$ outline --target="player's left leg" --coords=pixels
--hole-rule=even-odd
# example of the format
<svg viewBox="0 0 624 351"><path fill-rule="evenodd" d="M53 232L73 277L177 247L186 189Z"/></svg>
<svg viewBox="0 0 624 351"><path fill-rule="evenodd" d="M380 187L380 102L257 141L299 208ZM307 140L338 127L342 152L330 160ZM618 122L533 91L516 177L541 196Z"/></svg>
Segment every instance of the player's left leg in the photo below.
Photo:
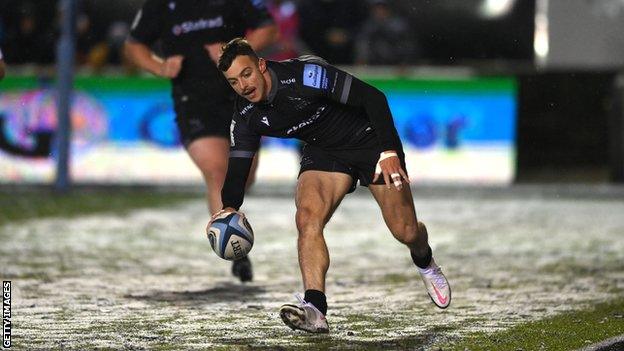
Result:
<svg viewBox="0 0 624 351"><path fill-rule="evenodd" d="M421 275L432 301L440 308L446 308L450 304L451 298L450 286L440 268L433 259L431 249L428 243L428 234L425 225L417 220L410 185L404 182L402 190L398 190L393 186L369 184L369 188L381 209L385 223L395 238L409 248L411 256Z"/></svg>

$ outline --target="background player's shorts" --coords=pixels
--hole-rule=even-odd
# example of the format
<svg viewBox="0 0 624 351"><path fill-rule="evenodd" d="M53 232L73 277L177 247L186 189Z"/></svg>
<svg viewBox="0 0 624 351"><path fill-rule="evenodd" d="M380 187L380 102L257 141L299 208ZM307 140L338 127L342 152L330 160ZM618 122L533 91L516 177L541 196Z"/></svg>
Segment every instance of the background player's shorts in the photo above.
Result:
<svg viewBox="0 0 624 351"><path fill-rule="evenodd" d="M324 150L318 147L307 144L303 147L299 175L308 170L312 170L344 173L352 177L353 181L349 194L355 190L358 181L361 186L367 186L370 184L386 184L382 175L373 183L374 174L380 155L379 149L375 148L348 150ZM400 160L402 168L406 172L405 156L402 150L396 150Z"/></svg>
<svg viewBox="0 0 624 351"><path fill-rule="evenodd" d="M206 92L208 89L199 86L195 87L186 87L174 86L173 91L174 108L176 115L176 121L181 141L186 148L194 140L202 137L213 136L223 137L229 139L230 135L230 126L233 113L233 108L234 102L232 94L210 94Z"/></svg>

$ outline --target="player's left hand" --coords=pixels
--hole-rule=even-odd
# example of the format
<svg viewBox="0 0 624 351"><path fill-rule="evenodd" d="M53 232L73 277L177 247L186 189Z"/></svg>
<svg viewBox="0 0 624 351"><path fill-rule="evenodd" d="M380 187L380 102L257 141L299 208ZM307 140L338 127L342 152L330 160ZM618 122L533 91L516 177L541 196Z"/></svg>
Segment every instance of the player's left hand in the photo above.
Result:
<svg viewBox="0 0 624 351"><path fill-rule="evenodd" d="M380 175L383 175L384 181L388 188L390 188L392 183L398 191L403 190L403 181L409 183L410 181L406 173L402 168L399 158L395 150L388 150L381 153L376 168L373 182L377 181Z"/></svg>

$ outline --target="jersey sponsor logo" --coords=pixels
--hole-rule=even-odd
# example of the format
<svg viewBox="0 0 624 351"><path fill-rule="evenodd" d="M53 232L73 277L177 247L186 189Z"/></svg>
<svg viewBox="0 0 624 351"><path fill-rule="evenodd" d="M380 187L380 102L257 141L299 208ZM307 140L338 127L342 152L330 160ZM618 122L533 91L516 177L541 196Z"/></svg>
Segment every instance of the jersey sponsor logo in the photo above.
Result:
<svg viewBox="0 0 624 351"><path fill-rule="evenodd" d="M313 115L309 118L292 127L287 130L286 134L289 135L298 130L315 122L319 117L326 107L327 106L322 106L317 109L317 110L314 115Z"/></svg>
<svg viewBox="0 0 624 351"><path fill-rule="evenodd" d="M188 33L212 28L224 27L224 21L222 15L214 18L208 19L200 19L196 21L187 21L180 24L174 25L172 28L172 33L177 36Z"/></svg>
<svg viewBox="0 0 624 351"><path fill-rule="evenodd" d="M319 89L323 88L324 90L327 86L326 70L324 67L314 64L305 64L304 68L303 77L303 85Z"/></svg>
<svg viewBox="0 0 624 351"><path fill-rule="evenodd" d="M285 80L280 80L281 84L286 85L288 85L296 82L296 79L294 78L290 78Z"/></svg>
<svg viewBox="0 0 624 351"><path fill-rule="evenodd" d="M269 121L267 116L263 116L261 119L261 122L267 125L268 126L270 126Z"/></svg>
<svg viewBox="0 0 624 351"><path fill-rule="evenodd" d="M245 115L254 105L253 103L250 103L244 107L240 112L241 115Z"/></svg>

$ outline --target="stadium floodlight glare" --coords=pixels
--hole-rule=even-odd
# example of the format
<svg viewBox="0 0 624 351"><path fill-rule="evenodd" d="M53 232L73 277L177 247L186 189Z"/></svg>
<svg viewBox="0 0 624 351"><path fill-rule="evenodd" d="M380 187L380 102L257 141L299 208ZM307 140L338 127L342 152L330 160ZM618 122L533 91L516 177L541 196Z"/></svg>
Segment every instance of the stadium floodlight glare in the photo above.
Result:
<svg viewBox="0 0 624 351"><path fill-rule="evenodd" d="M484 0L479 10L480 16L491 19L501 17L509 13L516 1L514 0Z"/></svg>
<svg viewBox="0 0 624 351"><path fill-rule="evenodd" d="M548 0L538 0L536 4L535 22L534 43L535 63L539 66L543 66L547 63L547 59L549 52L549 43Z"/></svg>

